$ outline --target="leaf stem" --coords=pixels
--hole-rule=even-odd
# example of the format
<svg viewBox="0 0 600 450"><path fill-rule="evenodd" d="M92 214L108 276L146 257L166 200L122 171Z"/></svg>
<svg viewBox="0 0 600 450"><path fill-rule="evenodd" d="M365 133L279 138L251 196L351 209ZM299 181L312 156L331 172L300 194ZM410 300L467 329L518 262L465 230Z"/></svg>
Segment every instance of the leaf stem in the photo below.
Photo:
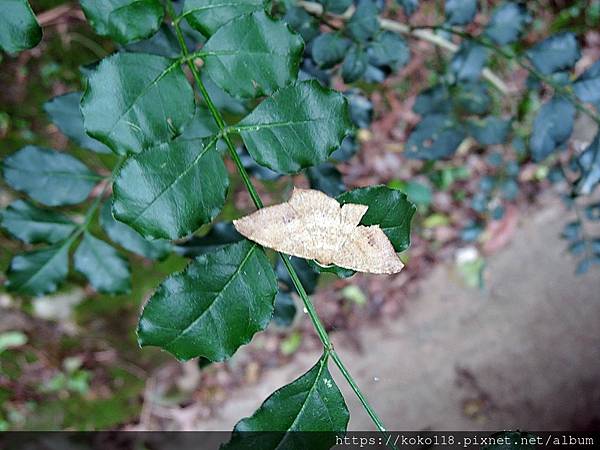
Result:
<svg viewBox="0 0 600 450"><path fill-rule="evenodd" d="M230 138L227 126L220 112L216 107L203 83L198 70L194 64L186 44L171 1L169 0L167 6L184 58L187 62L201 94L212 116L220 130L220 134L226 143L230 155L233 160L246 188L250 195L257 209L264 207L263 203L250 178ZM298 293L302 300L311 321L323 345L325 352L331 355L338 368L357 396L379 431L383 432L387 431L380 418L369 404L366 398L334 349L326 330L313 304L303 286L287 255L278 253L282 260Z"/></svg>

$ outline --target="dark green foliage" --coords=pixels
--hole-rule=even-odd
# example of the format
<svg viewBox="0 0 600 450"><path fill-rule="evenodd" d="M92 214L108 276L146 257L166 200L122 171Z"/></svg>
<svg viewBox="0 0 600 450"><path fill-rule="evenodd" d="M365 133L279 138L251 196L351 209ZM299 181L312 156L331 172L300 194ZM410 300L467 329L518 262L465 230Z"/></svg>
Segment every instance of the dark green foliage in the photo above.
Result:
<svg viewBox="0 0 600 450"><path fill-rule="evenodd" d="M580 171L580 177L577 182L576 187L576 192L581 195L587 195L591 194L600 182L600 132L598 132L592 142L577 159L577 164Z"/></svg>
<svg viewBox="0 0 600 450"><path fill-rule="evenodd" d="M291 294L292 293L279 291L276 296L274 305L273 320L276 325L284 327L291 325L295 317L297 309Z"/></svg>
<svg viewBox="0 0 600 450"><path fill-rule="evenodd" d="M295 448L328 449L335 443L335 437L331 432L345 431L349 420L349 414L342 395L327 368L328 357L326 353L309 371L291 383L274 392L251 417L243 419L236 424L231 442L226 448L257 448L258 442L253 439L260 439L260 449ZM248 433L254 431L278 431L283 432L258 435ZM283 433L294 431L330 432L328 434L310 433Z"/></svg>
<svg viewBox="0 0 600 450"><path fill-rule="evenodd" d="M330 68L339 63L343 60L349 47L350 47L351 41L338 33L325 33L320 35L312 41L312 45L311 50L314 61L320 66L324 68Z"/></svg>
<svg viewBox="0 0 600 450"><path fill-rule="evenodd" d="M573 84L573 91L582 101L600 105L600 60L597 61L582 74L577 79Z"/></svg>
<svg viewBox="0 0 600 450"><path fill-rule="evenodd" d="M406 15L410 16L411 15L418 9L419 5L419 0L397 0L398 4L402 6Z"/></svg>
<svg viewBox="0 0 600 450"><path fill-rule="evenodd" d="M477 0L445 0L444 4L445 8L446 22L451 25L465 25L471 22L474 18L477 11Z"/></svg>
<svg viewBox="0 0 600 450"><path fill-rule="evenodd" d="M55 291L60 283L66 278L68 271L68 253L72 240L66 240L50 246L16 255L11 261L10 265L7 272L8 281L5 286L10 290L33 296L38 296Z"/></svg>
<svg viewBox="0 0 600 450"><path fill-rule="evenodd" d="M333 13L340 14L344 12L349 8L352 3L352 0L318 0L318 2L322 4L325 10Z"/></svg>
<svg viewBox="0 0 600 450"><path fill-rule="evenodd" d="M171 276L161 284L145 306L139 323L138 338L141 346L151 345L163 348L182 360L203 356L213 361L220 361L231 356L239 346L247 343L257 331L264 329L270 321L273 310L273 303L277 289L275 275L265 254L256 244L244 240L238 243L228 245L213 253L202 255L193 260L185 271Z"/></svg>
<svg viewBox="0 0 600 450"><path fill-rule="evenodd" d="M344 60L342 67L342 77L346 83L351 83L360 79L367 69L369 60L366 52L361 48L355 45L353 45L348 52Z"/></svg>
<svg viewBox="0 0 600 450"><path fill-rule="evenodd" d="M292 265L294 268L306 292L310 295L314 293L316 289L318 281L318 274L309 264L306 260L295 257L289 257ZM276 267L276 273L279 280L289 292L294 289L294 285L282 261L278 260Z"/></svg>
<svg viewBox="0 0 600 450"><path fill-rule="evenodd" d="M208 40L202 50L205 71L217 85L235 97L252 98L270 94L294 81L296 77L303 48L303 42L299 35L292 33L288 26L267 16L264 12L256 12L250 15L241 16L224 25ZM263 38L269 36L268 40Z"/></svg>
<svg viewBox="0 0 600 450"><path fill-rule="evenodd" d="M484 119L474 119L467 122L467 129L470 135L474 137L481 145L491 145L504 143L510 130L511 122L512 121L493 116L489 116Z"/></svg>
<svg viewBox="0 0 600 450"><path fill-rule="evenodd" d="M317 20L302 8L293 6L288 8L287 7L283 20L295 31L300 34L305 42L307 42L319 35L319 29Z"/></svg>
<svg viewBox="0 0 600 450"><path fill-rule="evenodd" d="M441 114L431 114L424 117L424 118L411 133L406 143L406 157L414 159L426 159L424 160L447 158L453 155L460 144L466 137L466 133L462 126L449 115Z"/></svg>
<svg viewBox="0 0 600 450"><path fill-rule="evenodd" d="M183 11L183 15L191 26L202 33L206 36L210 36L226 23L240 16L257 11L263 11L267 3L263 0L185 0Z"/></svg>
<svg viewBox="0 0 600 450"><path fill-rule="evenodd" d="M79 0L88 21L99 35L109 36L117 42L125 44L147 38L156 32L159 28L164 16L164 10L160 0Z"/></svg>
<svg viewBox="0 0 600 450"><path fill-rule="evenodd" d="M502 46L515 42L519 37L526 27L531 21L531 17L523 4L510 1L505 1L495 9L489 22L484 31L484 35L490 39L495 43Z"/></svg>
<svg viewBox="0 0 600 450"><path fill-rule="evenodd" d="M170 242L163 240L155 240L151 241L147 240L134 230L125 224L114 219L112 215L110 202L106 202L101 210L100 223L107 236L114 242L118 244L127 250L144 257L151 259L163 259L171 252L172 246Z"/></svg>
<svg viewBox="0 0 600 450"><path fill-rule="evenodd" d="M354 39L361 42L366 42L379 30L378 9L374 1L372 0L359 0L355 12L348 22L347 27L348 34Z"/></svg>
<svg viewBox="0 0 600 450"><path fill-rule="evenodd" d="M216 150L216 140L207 141L197 140L180 140L150 149L129 158L119 172L115 180L114 191L113 213L116 219L124 222L146 238L153 239L159 238L174 239L185 237L193 232L201 225L210 222L220 211L224 204L229 182L226 169L220 155Z"/></svg>
<svg viewBox="0 0 600 450"><path fill-rule="evenodd" d="M14 53L31 48L37 45L42 38L42 31L32 10L27 0L3 0L2 5L2 14L0 14L0 49L9 53Z"/></svg>
<svg viewBox="0 0 600 450"><path fill-rule="evenodd" d="M401 252L407 249L410 244L410 229L412 217L417 208L408 200L406 194L394 189L391 189L385 186L372 186L356 189L342 194L336 198L341 204L348 203L354 203L368 205L369 208L360 223L366 226L375 225L379 225L389 239L397 252Z"/></svg>
<svg viewBox="0 0 600 450"><path fill-rule="evenodd" d="M194 257L213 252L220 249L229 244L237 242L244 239L235 229L231 222L218 222L213 225L208 233L201 237L193 236L185 241L177 245L175 250L182 255L188 257Z"/></svg>
<svg viewBox="0 0 600 450"><path fill-rule="evenodd" d="M26 193L35 200L48 206L68 205L82 202L86 199L94 186L99 182L101 178L89 170L85 165L75 158L67 154L52 150L33 146L27 146L7 157L2 163L3 177L7 184L14 189Z"/></svg>
<svg viewBox="0 0 600 450"><path fill-rule="evenodd" d="M239 132L251 156L260 164L280 173L290 174L324 162L340 144L345 135L349 133L351 126L348 114L348 105L343 96L329 89L323 88L317 81L305 81L282 89L262 102L254 111L235 126L234 130Z"/></svg>
<svg viewBox="0 0 600 450"><path fill-rule="evenodd" d="M375 66L380 67L387 67L392 71L396 71L408 63L410 56L410 50L405 40L398 35L389 31L384 31L377 34L367 47L367 53L369 58L369 62Z"/></svg>
<svg viewBox="0 0 600 450"><path fill-rule="evenodd" d="M118 53L102 60L95 71L89 76L87 86L81 104L86 132L109 147L117 154L138 153L145 149L174 139L191 119L195 111L193 92L179 64L161 56L133 53Z"/></svg>
<svg viewBox="0 0 600 450"><path fill-rule="evenodd" d="M71 220L62 214L54 211L40 209L23 200L16 200L0 212L0 226L16 238L26 243L32 244L41 243L55 243L65 239L75 230L76 226Z"/></svg>
<svg viewBox="0 0 600 450"><path fill-rule="evenodd" d="M536 45L526 53L537 70L545 75L549 75L564 70L573 68L576 62L581 56L579 45L573 33L561 33L549 37Z"/></svg>
<svg viewBox="0 0 600 450"><path fill-rule="evenodd" d="M478 43L464 41L459 50L454 56L451 63L451 69L458 81L477 81L480 77L481 73L487 62L489 50Z"/></svg>
<svg viewBox="0 0 600 450"><path fill-rule="evenodd" d="M343 182L341 174L332 163L323 163L321 165L307 169L306 173L310 183L311 188L323 191L328 195L334 197L344 192L346 188Z"/></svg>
<svg viewBox="0 0 600 450"><path fill-rule="evenodd" d="M535 119L529 145L531 150L532 158L536 161L540 161L544 159L561 145L568 140L572 132L573 128L576 110L572 103L562 98L554 98L541 107Z"/></svg>
<svg viewBox="0 0 600 450"><path fill-rule="evenodd" d="M93 288L99 292L113 294L121 294L129 292L131 288L129 264L113 247L88 233L84 233L84 237L74 254L74 267L77 271L82 273L90 282Z"/></svg>
<svg viewBox="0 0 600 450"><path fill-rule="evenodd" d="M87 135L84 128L83 117L80 110L81 92L74 92L55 97L44 104L44 109L52 121L64 135L81 147L100 153L109 153L112 151L107 146Z"/></svg>

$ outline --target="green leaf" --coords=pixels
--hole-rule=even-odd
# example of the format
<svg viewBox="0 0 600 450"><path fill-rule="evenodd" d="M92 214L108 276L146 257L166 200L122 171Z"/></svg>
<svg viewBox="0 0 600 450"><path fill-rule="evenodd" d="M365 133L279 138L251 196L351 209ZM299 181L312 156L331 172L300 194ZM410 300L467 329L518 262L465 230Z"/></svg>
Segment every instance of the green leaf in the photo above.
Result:
<svg viewBox="0 0 600 450"><path fill-rule="evenodd" d="M451 70L459 81L475 81L479 79L481 75L481 73L487 62L488 54L488 50L483 46L470 41L465 41L453 57L450 66Z"/></svg>
<svg viewBox="0 0 600 450"><path fill-rule="evenodd" d="M573 90L574 92L580 100L598 105L600 104L600 60L597 61L582 74L577 79L573 84Z"/></svg>
<svg viewBox="0 0 600 450"><path fill-rule="evenodd" d="M280 173L295 173L307 167L319 164L327 160L330 154L340 145L343 138L351 129L347 101L342 95L330 89L322 87L317 81L310 80L284 88L265 100L249 115L232 128L239 132L251 156L260 164Z"/></svg>
<svg viewBox="0 0 600 450"><path fill-rule="evenodd" d="M531 17L523 4L507 1L495 8L491 19L484 30L484 35L499 45L506 45L517 40L527 24L531 23Z"/></svg>
<svg viewBox="0 0 600 450"><path fill-rule="evenodd" d="M493 116L490 116L484 119L475 119L467 121L467 130L481 145L491 145L504 143L510 130L511 122L510 120L505 120L501 118Z"/></svg>
<svg viewBox="0 0 600 450"><path fill-rule="evenodd" d="M564 32L550 36L527 51L527 56L536 68L545 75L549 75L561 71L573 68L576 62L581 56L580 48L575 35L569 32Z"/></svg>
<svg viewBox="0 0 600 450"><path fill-rule="evenodd" d="M198 257L183 272L170 276L161 284L145 306L138 326L138 338L141 346L159 346L182 360L203 356L213 361L220 361L229 357L242 345L248 343L254 334L267 326L271 318L277 287L275 275L263 250L256 244L244 240L225 247L221 250Z"/></svg>
<svg viewBox="0 0 600 450"><path fill-rule="evenodd" d="M388 67L395 72L408 63L410 56L410 50L405 40L395 33L389 31L385 31L376 35L376 36L367 48L367 53L369 58L369 62L374 65L380 67Z"/></svg>
<svg viewBox="0 0 600 450"><path fill-rule="evenodd" d="M145 149L171 140L181 133L184 126L192 117L195 111L193 91L178 62L160 56L135 53L117 53L101 61L97 69L89 76L87 86L81 105L86 133L107 145L117 154L138 153Z"/></svg>
<svg viewBox="0 0 600 450"><path fill-rule="evenodd" d="M103 229L111 240L129 251L150 259L159 260L163 259L172 251L172 246L169 241L161 240L155 240L151 241L145 239L133 229L121 222L115 220L112 215L111 206L109 202L103 205L100 217L100 223Z"/></svg>
<svg viewBox="0 0 600 450"><path fill-rule="evenodd" d="M567 141L573 130L576 110L572 103L565 99L561 98L553 98L541 107L534 121L529 143L531 153L534 161L540 161L544 159L560 146Z"/></svg>
<svg viewBox="0 0 600 450"><path fill-rule="evenodd" d="M361 42L366 42L379 30L380 26L378 16L379 12L377 6L373 0L359 0L357 4L355 12L347 23L346 29L350 36Z"/></svg>
<svg viewBox="0 0 600 450"><path fill-rule="evenodd" d="M74 92L55 97L44 104L44 110L49 116L51 120L63 134L72 140L79 146L100 153L111 153L111 149L86 134L84 127L82 114L80 110L81 92Z"/></svg>
<svg viewBox="0 0 600 450"><path fill-rule="evenodd" d="M264 11L267 5L266 0L186 0L183 9L182 16L186 18L191 27L199 31L206 36L212 36L217 30L230 21L240 16L257 11Z"/></svg>
<svg viewBox="0 0 600 450"><path fill-rule="evenodd" d="M340 194L346 190L346 187L342 179L342 175L333 164L327 162L317 166L308 168L306 172L311 188L325 192L329 196L334 197Z"/></svg>
<svg viewBox="0 0 600 450"><path fill-rule="evenodd" d="M345 58L342 67L342 76L345 83L351 83L360 79L365 72L368 66L368 56L364 49L360 48L357 46L353 45L350 49Z"/></svg>
<svg viewBox="0 0 600 450"><path fill-rule="evenodd" d="M412 109L417 113L423 116L433 113L447 113L451 111L452 107L449 90L445 84L437 84L420 92L416 98Z"/></svg>
<svg viewBox="0 0 600 450"><path fill-rule="evenodd" d="M74 255L74 266L77 271L85 275L95 290L102 293L117 294L127 293L131 290L130 271L128 262L110 245L86 232Z"/></svg>
<svg viewBox="0 0 600 450"><path fill-rule="evenodd" d="M3 162L3 177L7 184L16 190L27 193L30 197L48 206L66 205L79 203L85 200L95 185L100 181L101 177L88 170L86 166L75 158L67 154L48 149L32 146L27 146L7 157Z"/></svg>
<svg viewBox="0 0 600 450"><path fill-rule="evenodd" d="M338 33L323 33L314 39L311 46L312 56L315 62L322 68L331 68L343 60L351 44L350 40L342 36Z"/></svg>
<svg viewBox="0 0 600 450"><path fill-rule="evenodd" d="M281 291L277 293L274 304L273 320L277 326L285 327L292 324L296 314L297 309L291 293Z"/></svg>
<svg viewBox="0 0 600 450"><path fill-rule="evenodd" d="M97 33L102 36L109 36L116 41L123 44L141 40L150 36L158 30L164 18L164 9L159 0L80 0L81 6L87 19Z"/></svg>
<svg viewBox="0 0 600 450"><path fill-rule="evenodd" d="M33 296L38 296L55 291L60 283L65 279L68 273L68 251L72 241L67 240L60 243L14 256L10 264L7 274L8 281L6 285L9 290L14 291Z"/></svg>
<svg viewBox="0 0 600 450"><path fill-rule="evenodd" d="M179 140L149 149L128 159L119 172L114 184L113 214L116 219L125 223L147 238L153 239L158 238L176 239L187 236L203 224L208 223L219 213L224 204L229 182L227 172L221 157L215 148L216 138L209 141L195 140L190 141Z"/></svg>
<svg viewBox="0 0 600 450"><path fill-rule="evenodd" d="M311 295L315 292L318 281L318 273L309 265L307 260L295 257L288 257L302 284L307 294ZM281 259L278 259L276 266L276 272L278 280L290 291L294 289L294 284L286 268Z"/></svg>
<svg viewBox="0 0 600 450"><path fill-rule="evenodd" d="M456 111L462 114L475 114L480 115L489 111L492 101L487 86L481 81L479 82L463 82L455 86L452 90L452 105Z"/></svg>
<svg viewBox="0 0 600 450"><path fill-rule="evenodd" d="M64 215L54 211L42 210L22 200L16 200L0 213L0 223L3 228L7 230L10 234L26 243L32 244L39 243L54 243L66 239L75 229L77 226Z"/></svg>
<svg viewBox="0 0 600 450"><path fill-rule="evenodd" d="M407 158L414 159L435 160L452 156L460 144L466 137L466 133L461 125L449 116L444 114L432 114L425 117L410 134L406 143L406 147L405 154Z"/></svg>
<svg viewBox="0 0 600 450"><path fill-rule="evenodd" d="M407 16L410 16L418 9L419 5L419 0L397 0L398 4L399 4L403 7L404 11Z"/></svg>
<svg viewBox="0 0 600 450"><path fill-rule="evenodd" d="M328 355L324 354L310 370L289 384L274 392L259 408L252 416L241 420L235 426L231 441L225 448L297 449L328 449L335 444L335 432L342 432L346 430L349 419L349 413L343 397L327 368ZM269 431L270 433L253 434L260 431ZM304 433L292 433L298 431Z"/></svg>
<svg viewBox="0 0 600 450"><path fill-rule="evenodd" d="M313 16L306 12L303 8L294 6L287 8L283 20L295 31L300 34L305 42L311 41L314 38L319 35L319 28L317 20Z"/></svg>
<svg viewBox="0 0 600 450"><path fill-rule="evenodd" d="M213 225L209 232L202 236L192 236L185 241L178 244L174 251L186 257L194 257L217 251L228 245L244 239L237 231L231 222L218 222Z"/></svg>
<svg viewBox="0 0 600 450"><path fill-rule="evenodd" d="M261 11L234 19L223 26L208 40L201 52L204 62L203 69L217 85L235 97L252 98L270 94L296 80L304 45L300 36L292 32L285 22L274 20Z"/></svg>
<svg viewBox="0 0 600 450"><path fill-rule="evenodd" d="M473 20L477 12L477 0L445 0L445 10L446 22L450 25L467 25Z"/></svg>
<svg viewBox="0 0 600 450"><path fill-rule="evenodd" d="M318 0L318 4L319 3L323 4L324 10L336 14L340 14L345 12L349 8L352 3L352 0Z"/></svg>
<svg viewBox="0 0 600 450"><path fill-rule="evenodd" d="M204 138L216 135L219 133L219 128L207 107L199 105L197 105L195 114L191 121L186 125L181 136L181 139L189 140L194 139Z"/></svg>
<svg viewBox="0 0 600 450"><path fill-rule="evenodd" d="M600 182L600 132L598 132L593 140L590 144L577 158L577 164L581 172L581 176L576 185L576 192L581 195L588 195L592 193L595 188Z"/></svg>
<svg viewBox="0 0 600 450"><path fill-rule="evenodd" d="M397 253L404 251L410 246L410 234L411 220L417 208L408 200L406 194L394 189L389 188L386 186L380 185L356 189L342 194L336 198L341 204L350 203L367 205L369 208L359 224L367 226L375 225L379 225L389 239Z"/></svg>
<svg viewBox="0 0 600 450"><path fill-rule="evenodd" d="M317 261L309 260L308 263L310 267L314 270L319 273L331 273L335 274L338 278L343 279L349 278L357 273L353 270L344 268L334 265L330 265L326 266L320 265Z"/></svg>
<svg viewBox="0 0 600 450"><path fill-rule="evenodd" d="M2 5L2 13L0 16L0 48L4 51L10 53L14 53L34 47L39 43L42 37L42 31L32 10L27 0L3 0Z"/></svg>
<svg viewBox="0 0 600 450"><path fill-rule="evenodd" d="M177 37L172 27L169 26L165 23L163 23L155 34L149 38L133 43L129 44L125 46L125 51L133 53L144 53L162 56L169 58L176 58L180 56L181 50Z"/></svg>

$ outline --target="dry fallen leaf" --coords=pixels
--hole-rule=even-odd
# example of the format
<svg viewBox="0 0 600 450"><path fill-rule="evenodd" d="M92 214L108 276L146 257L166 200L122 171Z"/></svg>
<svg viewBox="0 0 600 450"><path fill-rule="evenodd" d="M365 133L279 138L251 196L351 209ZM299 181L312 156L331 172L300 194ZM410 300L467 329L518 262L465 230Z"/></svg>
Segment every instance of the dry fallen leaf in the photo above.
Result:
<svg viewBox="0 0 600 450"><path fill-rule="evenodd" d="M368 226L359 226L360 221L369 206L348 203L341 206L336 200L317 190L295 188L289 201L261 209L234 222L236 230L247 238L264 246L291 255L307 259L313 259L322 265L334 265L362 272L375 273L398 273L403 266L390 241L378 225Z"/></svg>

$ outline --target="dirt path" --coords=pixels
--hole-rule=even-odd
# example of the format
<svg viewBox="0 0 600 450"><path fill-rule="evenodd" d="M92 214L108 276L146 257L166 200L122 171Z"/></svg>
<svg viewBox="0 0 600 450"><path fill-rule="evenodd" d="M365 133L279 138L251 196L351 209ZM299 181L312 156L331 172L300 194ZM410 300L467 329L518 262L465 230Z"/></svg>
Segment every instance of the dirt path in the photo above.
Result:
<svg viewBox="0 0 600 450"><path fill-rule="evenodd" d="M600 273L597 268L580 277L573 275L575 264L564 251L564 242L557 239L566 218L562 206L554 201L526 220L510 245L500 253L488 259L486 287L483 291L464 288L451 267L440 266L424 281L421 295L411 300L404 315L377 328L363 328L359 335L364 351L360 354L345 345L340 336L334 336L336 345L372 404L391 429L500 429L515 428L535 430L600 427ZM300 353L289 366L267 372L257 386L243 388L229 394L230 399L215 418L196 424L201 429L230 429L238 419L251 413L272 391L295 378L313 364L319 355ZM333 371L334 376L343 390L351 411L351 430L373 429L371 423L337 371Z"/></svg>

